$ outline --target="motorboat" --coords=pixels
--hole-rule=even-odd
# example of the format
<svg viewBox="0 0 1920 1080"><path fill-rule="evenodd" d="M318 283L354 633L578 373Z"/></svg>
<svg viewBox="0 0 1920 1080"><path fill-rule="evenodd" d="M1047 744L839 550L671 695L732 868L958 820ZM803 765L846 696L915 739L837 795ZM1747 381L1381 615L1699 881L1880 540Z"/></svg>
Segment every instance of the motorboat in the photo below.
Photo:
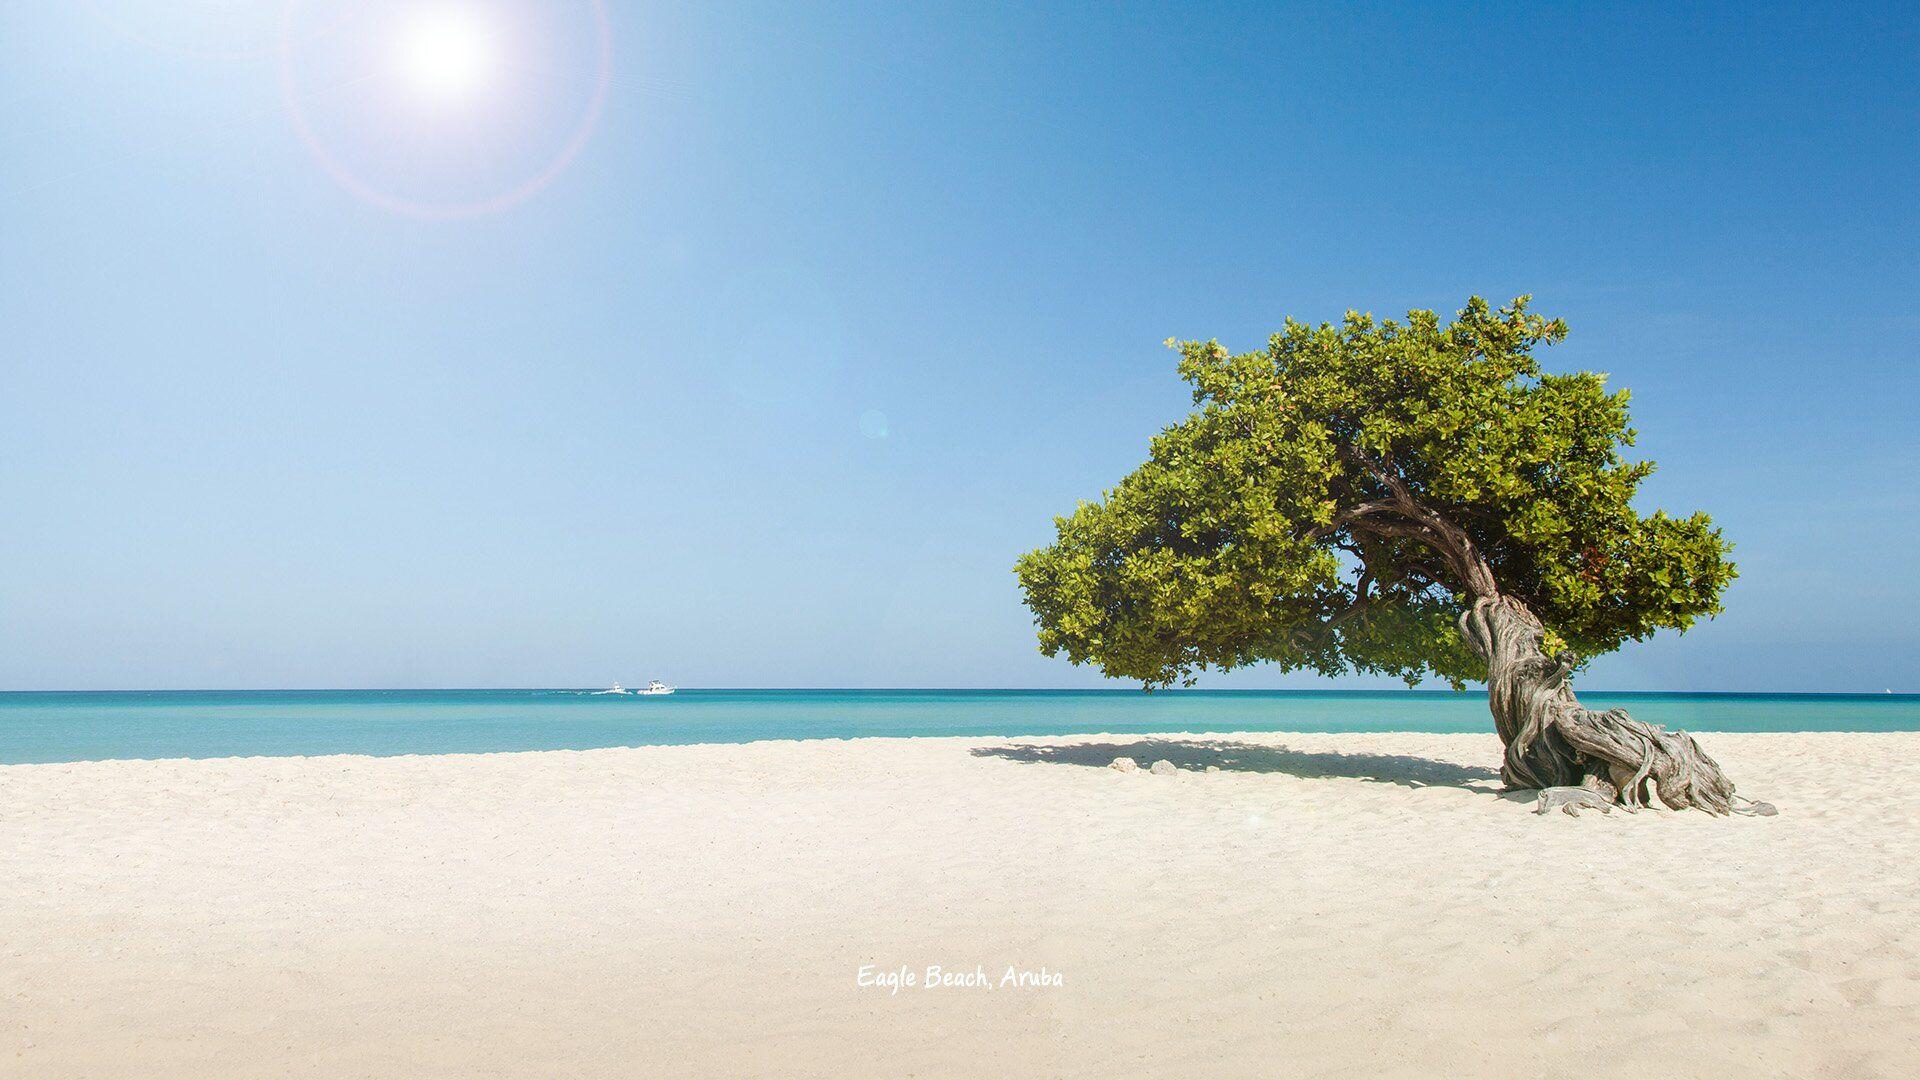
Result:
<svg viewBox="0 0 1920 1080"><path fill-rule="evenodd" d="M652 696L669 695L675 693L675 688L667 685L657 680L651 680L646 688L635 692L643 696Z"/></svg>
<svg viewBox="0 0 1920 1080"><path fill-rule="evenodd" d="M620 684L616 682L608 689L592 692L595 696L602 695L625 695L631 693Z"/></svg>

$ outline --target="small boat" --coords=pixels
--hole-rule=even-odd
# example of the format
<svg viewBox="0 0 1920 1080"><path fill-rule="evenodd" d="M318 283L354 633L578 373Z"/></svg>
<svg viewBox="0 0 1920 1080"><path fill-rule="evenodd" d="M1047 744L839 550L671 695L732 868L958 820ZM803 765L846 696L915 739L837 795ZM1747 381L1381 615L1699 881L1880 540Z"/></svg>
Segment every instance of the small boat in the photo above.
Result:
<svg viewBox="0 0 1920 1080"><path fill-rule="evenodd" d="M645 689L634 692L643 696L650 696L669 695L675 693L675 688L667 685L657 680L652 680Z"/></svg>
<svg viewBox="0 0 1920 1080"><path fill-rule="evenodd" d="M625 695L633 692L627 690L616 681L609 689L592 692L595 696L602 695Z"/></svg>

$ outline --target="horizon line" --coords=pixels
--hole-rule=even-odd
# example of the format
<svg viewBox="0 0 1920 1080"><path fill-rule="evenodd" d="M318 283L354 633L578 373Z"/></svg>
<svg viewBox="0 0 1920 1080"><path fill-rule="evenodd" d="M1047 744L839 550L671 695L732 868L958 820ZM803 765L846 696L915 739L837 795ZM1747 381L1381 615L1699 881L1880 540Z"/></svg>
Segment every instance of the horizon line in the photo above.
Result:
<svg viewBox="0 0 1920 1080"><path fill-rule="evenodd" d="M840 686L676 686L679 692L834 693L949 693L1004 694L1020 693L1153 694L1413 694L1482 696L1487 692L1483 684L1473 688L1351 688L1047 687ZM605 688L588 686L412 687L294 687L76 688L0 689L0 695L29 694L220 694L393 693L594 692ZM1597 696L1666 695L1746 697L1839 697L1892 698L1920 697L1920 692L1884 690L1621 690L1585 688L1582 693Z"/></svg>

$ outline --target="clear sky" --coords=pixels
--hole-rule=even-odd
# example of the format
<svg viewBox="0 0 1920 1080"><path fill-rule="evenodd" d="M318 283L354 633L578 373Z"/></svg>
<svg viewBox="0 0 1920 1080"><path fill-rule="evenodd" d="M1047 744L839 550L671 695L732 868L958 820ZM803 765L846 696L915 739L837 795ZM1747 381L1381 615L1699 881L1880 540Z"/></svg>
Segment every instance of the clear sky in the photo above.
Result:
<svg viewBox="0 0 1920 1080"><path fill-rule="evenodd" d="M296 3L205 0L0 3L0 688L590 685L655 677L703 686L1086 686L1098 676L1039 656L1009 568L1079 498L1096 496L1142 458L1148 436L1186 411L1168 336L1255 347L1289 315L1313 321L1529 293L1573 328L1547 365L1604 370L1633 391L1642 452L1660 462L1646 505L1711 511L1735 543L1742 574L1719 621L1599 660L1584 685L1619 689L1920 690L1920 428L1919 21L1913 6L1432 6L835 4L608 3L604 38L588 3ZM1327 686L1256 669L1202 686Z"/></svg>

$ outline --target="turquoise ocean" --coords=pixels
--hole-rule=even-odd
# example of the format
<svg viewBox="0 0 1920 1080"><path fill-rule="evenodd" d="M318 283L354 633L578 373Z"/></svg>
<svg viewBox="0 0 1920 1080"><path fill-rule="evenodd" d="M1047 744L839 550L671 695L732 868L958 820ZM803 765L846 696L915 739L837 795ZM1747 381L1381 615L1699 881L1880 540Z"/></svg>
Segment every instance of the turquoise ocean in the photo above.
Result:
<svg viewBox="0 0 1920 1080"><path fill-rule="evenodd" d="M1011 736L1098 733L1273 731L1316 732L1486 732L1492 727L1483 693L1410 691L866 690L682 690L668 697L603 696L580 690L0 692L0 764L185 757L442 754L878 736ZM1593 708L1625 707L1647 721L1699 731L1920 731L1920 695L1811 695L1582 692L1582 702Z"/></svg>

